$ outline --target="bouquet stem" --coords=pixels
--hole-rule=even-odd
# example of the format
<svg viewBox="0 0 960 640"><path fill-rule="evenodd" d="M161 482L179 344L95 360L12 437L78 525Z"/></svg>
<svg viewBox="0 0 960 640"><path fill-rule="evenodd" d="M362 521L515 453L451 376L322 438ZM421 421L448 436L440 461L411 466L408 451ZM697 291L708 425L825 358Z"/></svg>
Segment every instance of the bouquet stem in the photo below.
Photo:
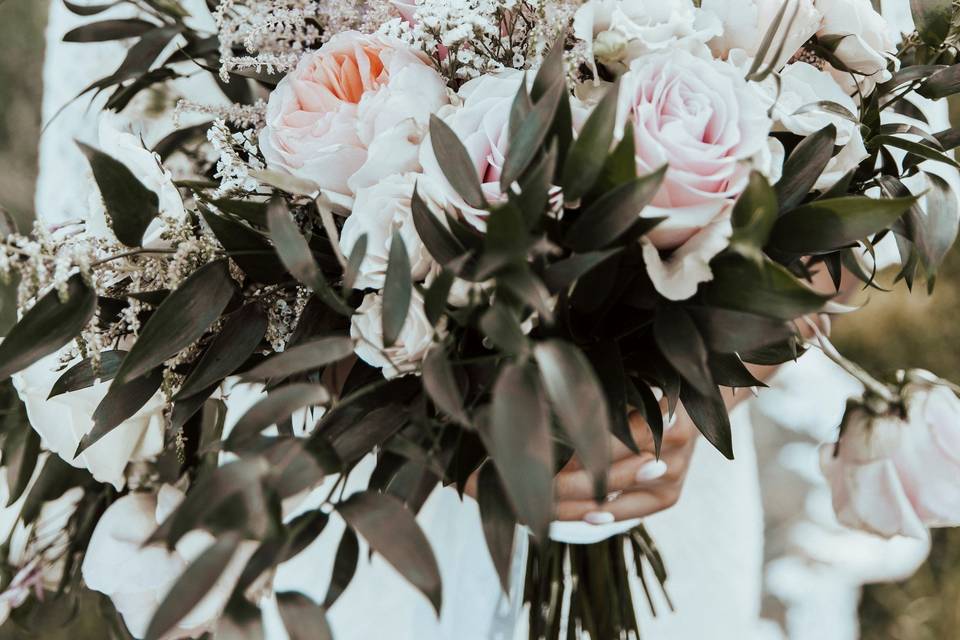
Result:
<svg viewBox="0 0 960 640"><path fill-rule="evenodd" d="M580 640L586 638L593 640L639 639L640 633L630 575L635 573L654 616L656 608L648 582L652 574L672 610L672 605L664 587L667 577L662 559L646 529L641 525L630 531L597 543L582 545L551 541L536 546L531 539L524 590L524 603L529 605L529 640Z"/></svg>

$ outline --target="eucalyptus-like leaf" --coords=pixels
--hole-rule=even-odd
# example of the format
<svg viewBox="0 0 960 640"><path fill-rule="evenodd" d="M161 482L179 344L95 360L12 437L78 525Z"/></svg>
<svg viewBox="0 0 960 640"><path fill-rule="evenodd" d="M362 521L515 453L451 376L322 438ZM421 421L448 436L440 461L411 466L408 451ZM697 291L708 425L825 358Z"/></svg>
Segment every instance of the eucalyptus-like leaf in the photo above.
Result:
<svg viewBox="0 0 960 640"><path fill-rule="evenodd" d="M324 609L304 594L296 592L278 592L276 596L281 617L290 640L332 640L333 636Z"/></svg>
<svg viewBox="0 0 960 640"><path fill-rule="evenodd" d="M144 374L191 345L219 318L235 293L235 288L226 260L217 260L203 266L192 274L164 300L149 319L117 372L116 380L122 384Z"/></svg>
<svg viewBox="0 0 960 640"><path fill-rule="evenodd" d="M163 379L162 372L158 369L147 375L137 377L125 382L113 381L108 391L92 415L94 426L80 441L75 455L79 455L134 415L155 395L160 388Z"/></svg>
<svg viewBox="0 0 960 640"><path fill-rule="evenodd" d="M390 347L396 342L406 322L412 298L413 288L411 278L411 265L405 244L398 230L395 230L390 245L389 258L383 291L382 335L384 347Z"/></svg>
<svg viewBox="0 0 960 640"><path fill-rule="evenodd" d="M511 139L510 148L504 163L500 179L500 190L507 193L512 184L522 175L546 141L561 100L568 100L566 83L561 76L545 93L540 99L535 102L532 110L524 119L518 128L516 135Z"/></svg>
<svg viewBox="0 0 960 640"><path fill-rule="evenodd" d="M239 534L232 532L220 536L214 543L201 553L174 583L154 614L148 626L145 637L146 640L160 640L184 618L190 613L218 581L236 552L241 540Z"/></svg>
<svg viewBox="0 0 960 640"><path fill-rule="evenodd" d="M424 311L427 318L431 325L436 326L442 317L445 310L449 295L455 280L454 272L444 267L427 289L424 295Z"/></svg>
<svg viewBox="0 0 960 640"><path fill-rule="evenodd" d="M256 281L263 284L277 284L289 278L274 249L265 235L241 223L208 211L203 211L202 216L228 254L246 274Z"/></svg>
<svg viewBox="0 0 960 640"><path fill-rule="evenodd" d="M579 349L564 341L553 339L535 345L534 353L543 385L554 412L574 447L582 464L594 480L595 493L599 500L606 492L606 481L611 455L609 437L612 431L606 396L589 361Z"/></svg>
<svg viewBox="0 0 960 640"><path fill-rule="evenodd" d="M358 239L350 251L347 267L344 274L344 279L343 283L344 295L348 294L349 290L353 288L360 271L361 266L366 257L368 241L368 235L364 232Z"/></svg>
<svg viewBox="0 0 960 640"><path fill-rule="evenodd" d="M709 349L714 352L727 353L734 353L753 350L785 340L795 332L792 326L785 321L759 315L710 306L687 307L687 310L697 323L699 329Z"/></svg>
<svg viewBox="0 0 960 640"><path fill-rule="evenodd" d="M937 271L957 238L960 225L960 210L957 203L957 195L943 178L933 173L926 173L930 188L926 195L925 241L923 251L924 268L927 273L928 289L932 290Z"/></svg>
<svg viewBox="0 0 960 640"><path fill-rule="evenodd" d="M479 321L479 326L484 335L499 349L507 354L518 355L525 353L529 348L527 339L518 320L514 314L506 305L495 303L482 314Z"/></svg>
<svg viewBox="0 0 960 640"><path fill-rule="evenodd" d="M544 282L551 292L557 292L572 285L581 277L587 274L613 256L621 252L623 248L615 248L606 250L575 254L548 265L544 272L543 277Z"/></svg>
<svg viewBox="0 0 960 640"><path fill-rule="evenodd" d="M505 492L509 497L517 516L530 527L539 540L545 540L553 517L553 493L554 459L549 410L538 376L532 366L520 364L507 364L502 368L494 386L491 411L485 424L481 424L481 435L502 479Z"/></svg>
<svg viewBox="0 0 960 640"><path fill-rule="evenodd" d="M534 104L539 102L560 82L564 80L565 72L564 58L566 35L566 30L562 30L556 39L540 65L531 87L530 96Z"/></svg>
<svg viewBox="0 0 960 640"><path fill-rule="evenodd" d="M708 362L708 351L702 335L690 315L679 305L667 305L658 309L654 321L654 335L656 343L664 357L684 380L686 384L692 385L703 395L709 394L716 386L711 375Z"/></svg>
<svg viewBox="0 0 960 640"><path fill-rule="evenodd" d="M623 355L617 342L613 340L604 340L585 351L603 389L609 411L611 433L634 453L640 453L629 423L629 405L628 383L624 366Z"/></svg>
<svg viewBox="0 0 960 640"><path fill-rule="evenodd" d="M292 375L314 371L326 366L345 359L353 354L354 342L347 336L327 336L301 343L271 357L243 374L243 380L263 380L273 378L282 378Z"/></svg>
<svg viewBox="0 0 960 640"><path fill-rule="evenodd" d="M351 316L353 312L333 290L327 282L315 260L308 244L290 215L286 204L282 198L273 198L268 206L268 222L270 234L282 263L291 274L300 282L313 290L317 297L333 310L342 315Z"/></svg>
<svg viewBox="0 0 960 640"><path fill-rule="evenodd" d="M70 392L88 388L94 385L97 381L104 382L112 380L127 352L119 350L110 350L100 353L99 364L95 367L91 358L86 358L66 370L57 380L52 387L47 399Z"/></svg>
<svg viewBox="0 0 960 640"><path fill-rule="evenodd" d="M722 454L731 461L734 457L732 442L731 428L728 412L722 396L718 388L714 387L710 394L701 394L692 385L682 384L680 392L680 399L685 410L704 437Z"/></svg>
<svg viewBox="0 0 960 640"><path fill-rule="evenodd" d="M60 291L53 289L37 301L8 332L6 337L0 344L0 380L4 380L46 356L54 353L77 336L93 317L97 302L97 296L86 284L80 274L69 277L66 286L66 296L61 300Z"/></svg>
<svg viewBox="0 0 960 640"><path fill-rule="evenodd" d="M140 36L148 31L158 28L156 24L136 18L115 19L86 23L67 32L63 37L63 42L82 43L100 42L123 39Z"/></svg>
<svg viewBox="0 0 960 640"><path fill-rule="evenodd" d="M603 169L613 141L620 84L619 80L609 87L604 96L593 110L584 124L565 161L562 180L564 197L567 202L573 202L579 199L591 189Z"/></svg>
<svg viewBox="0 0 960 640"><path fill-rule="evenodd" d="M446 179L467 204L480 210L487 206L487 201L482 189L475 165L469 154L457 135L444 121L435 115L430 116L430 133L432 148Z"/></svg>
<svg viewBox="0 0 960 640"><path fill-rule="evenodd" d="M239 218L253 225L260 227L267 227L267 203L263 202L247 200L219 199L209 200L209 204L213 206L218 210L222 212Z"/></svg>
<svg viewBox="0 0 960 640"><path fill-rule="evenodd" d="M411 208L414 224L418 234L427 250L435 260L441 264L446 265L464 254L465 248L441 221L430 209L419 194L419 191L415 188L411 202Z"/></svg>
<svg viewBox="0 0 960 640"><path fill-rule="evenodd" d="M728 353L724 354L712 352L709 356L709 367L714 380L720 386L731 388L755 388L766 387L767 385L755 377L746 367L736 354Z"/></svg>
<svg viewBox="0 0 960 640"><path fill-rule="evenodd" d="M714 260L710 265L715 277L704 289L705 298L711 305L782 320L793 320L803 315L819 311L830 297L818 293L795 277L784 267L765 258L760 265L739 256L729 255Z"/></svg>
<svg viewBox="0 0 960 640"><path fill-rule="evenodd" d="M313 197L318 193L319 187L313 182L293 175L285 172L264 169L258 170L250 171L250 175L261 182L268 185L290 194L296 195Z"/></svg>
<svg viewBox="0 0 960 640"><path fill-rule="evenodd" d="M603 195L583 211L565 235L565 242L576 251L580 252L605 249L642 220L641 211L651 202L658 191L666 174L667 167L662 167L657 171L624 184ZM651 226L657 223L657 219L645 219Z"/></svg>
<svg viewBox="0 0 960 640"><path fill-rule="evenodd" d="M817 200L792 210L781 216L774 227L769 241L771 246L788 253L804 254L826 252L847 246L890 227L917 201L915 197L875 199L861 196L852 196L827 200Z"/></svg>
<svg viewBox="0 0 960 640"><path fill-rule="evenodd" d="M113 231L119 241L128 246L139 247L146 229L159 212L159 199L155 192L145 187L141 181L122 163L94 147L78 142L79 147L87 157L102 197Z"/></svg>
<svg viewBox="0 0 960 640"><path fill-rule="evenodd" d="M422 363L423 384L425 389L438 408L464 426L470 426L469 417L464 409L462 394L456 376L443 347L439 346L430 350Z"/></svg>
<svg viewBox="0 0 960 640"><path fill-rule="evenodd" d="M764 35L759 44L752 63L746 75L746 79L761 81L765 75L765 72L761 70L761 66L765 63L771 46L776 35L779 30L784 18L789 2L783 2L781 7L774 16L767 28ZM773 58L767 66L771 67L777 58ZM798 4L794 9L794 18L799 7ZM785 36L789 29L789 25L785 32Z"/></svg>
<svg viewBox="0 0 960 640"><path fill-rule="evenodd" d="M872 145L883 145L900 149L918 157L922 159L946 164L955 169L960 169L960 164L949 154L945 153L939 149L923 143L905 139L891 134L882 134L873 137L870 141Z"/></svg>
<svg viewBox="0 0 960 640"><path fill-rule="evenodd" d="M238 369L255 351L265 336L268 326L268 320L265 313L257 302L251 302L229 316L223 327L184 382L174 399L179 400L201 392L209 387L218 383Z"/></svg>
<svg viewBox="0 0 960 640"><path fill-rule="evenodd" d="M28 487L33 476L41 449L41 443L39 435L36 430L31 427L22 405L15 407L7 408L8 414L4 422L6 434L3 443L3 467L5 467L8 492L5 507L9 507L17 501ZM12 415L20 424L11 425L9 421Z"/></svg>
<svg viewBox="0 0 960 640"><path fill-rule="evenodd" d="M112 2L102 4L90 5L76 3L68 0L63 0L64 5L70 12L80 16L89 16L104 12L105 11L120 3L120 0L116 0Z"/></svg>
<svg viewBox="0 0 960 640"><path fill-rule="evenodd" d="M938 48L942 46L950 31L954 16L954 6L952 0L910 0L910 6L914 22L918 33L923 42L932 47Z"/></svg>
<svg viewBox="0 0 960 640"><path fill-rule="evenodd" d="M359 556L359 545L356 533L350 528L345 528L335 554L330 582L323 604L328 609L333 606L353 579L357 569Z"/></svg>
<svg viewBox="0 0 960 640"><path fill-rule="evenodd" d="M488 462L480 468L477 484L477 499L485 540L504 594L510 594L510 581L516 525L515 518L507 494L492 462Z"/></svg>
<svg viewBox="0 0 960 640"><path fill-rule="evenodd" d="M435 557L427 539L411 512L398 500L390 496L369 491L355 494L345 501L337 505L337 511L353 529L363 536L373 551L379 554L428 599L439 616L442 600L441 578Z"/></svg>
<svg viewBox="0 0 960 640"><path fill-rule="evenodd" d="M297 383L288 385L271 390L267 396L252 407L240 418L227 439L233 444L255 436L264 429L289 418L298 410L309 407L325 405L330 399L329 392L321 384Z"/></svg>
<svg viewBox="0 0 960 640"><path fill-rule="evenodd" d="M552 325L554 320L553 303L548 289L540 278L524 265L501 273L497 277L497 285L510 292L519 300L537 312L542 322L547 325Z"/></svg>
<svg viewBox="0 0 960 640"><path fill-rule="evenodd" d="M776 196L781 208L786 210L795 207L807 196L833 156L837 130L834 124L828 125L803 139L794 149L784 164L782 176L775 186Z"/></svg>
<svg viewBox="0 0 960 640"><path fill-rule="evenodd" d="M733 233L730 242L731 247L742 255L759 260L761 252L777 219L779 210L776 195L764 176L754 170L751 174L746 188L738 199L733 209L732 216Z"/></svg>

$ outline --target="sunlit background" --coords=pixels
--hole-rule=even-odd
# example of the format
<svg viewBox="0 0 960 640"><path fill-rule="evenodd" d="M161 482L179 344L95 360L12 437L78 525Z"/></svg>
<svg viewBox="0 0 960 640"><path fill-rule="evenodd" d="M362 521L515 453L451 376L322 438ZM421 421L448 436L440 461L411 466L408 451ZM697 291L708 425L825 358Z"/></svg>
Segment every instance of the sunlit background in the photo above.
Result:
<svg viewBox="0 0 960 640"><path fill-rule="evenodd" d="M876 373L885 373L904 366L922 366L950 379L960 380L960 257L954 253L943 269L935 294L931 297L921 290L909 293L901 283L893 294L875 297L864 311L837 323L835 334L838 346ZM41 132L40 109L43 37L47 0L0 0L0 41L4 52L0 59L0 206L13 216L21 230L27 230L32 213L32 202L37 166L37 143ZM899 584L869 586L864 592L860 612L864 640L956 640L960 635L960 530L935 532L931 558L911 579Z"/></svg>

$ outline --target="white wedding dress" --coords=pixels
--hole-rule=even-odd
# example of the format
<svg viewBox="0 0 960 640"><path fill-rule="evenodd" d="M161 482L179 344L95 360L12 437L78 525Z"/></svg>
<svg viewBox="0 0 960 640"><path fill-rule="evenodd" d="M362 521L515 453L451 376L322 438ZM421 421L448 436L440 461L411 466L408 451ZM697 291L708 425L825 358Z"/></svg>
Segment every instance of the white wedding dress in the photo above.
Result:
<svg viewBox="0 0 960 640"><path fill-rule="evenodd" d="M794 385L762 410L745 401L733 414L736 461L730 463L701 439L696 450L680 504L645 521L663 553L671 576L667 587L677 610L670 614L662 602L654 619L641 595L636 600L643 637L649 640L746 640L777 637L854 639L856 595L863 575L840 571L822 572L832 561L800 551L785 555L800 567L778 569L779 598L788 613L776 616L790 635L781 635L780 625L761 619L764 567L764 516L751 416L760 416L765 429L776 423L789 423L786 408L816 405L820 400L807 385ZM377 555L370 559L362 549L359 573L329 615L338 640L385 638L392 640L476 640L525 637L519 604L501 597L498 582L486 550L474 501L460 501L452 489L437 490L425 505L419 519L436 553L443 577L443 615L438 620L430 605ZM88 167L73 140L97 143L97 115L103 100L80 99L55 119L42 138L36 205L39 218L47 224L85 217L92 183ZM45 61L43 119L45 123L86 85L113 69L123 51L121 44L83 45L60 43L61 35L83 20L65 10L60 0L52 0ZM324 597L342 525L335 516L323 534L302 556L282 567L276 578L276 591L298 590L320 601ZM792 373L824 380L843 380L827 362L815 359ZM142 133L149 145L171 129L167 119L152 117ZM275 609L268 601L264 607L270 640L286 638ZM925 555L925 549L911 548L904 566L891 572L874 571L873 579L908 571ZM840 416L834 411L808 430L829 439ZM814 611L821 606L826 613L820 630L791 613ZM778 445L767 440L763 468L782 465ZM877 548L860 565L881 565L888 547ZM830 595L830 603L793 586L802 583ZM231 403L234 419L252 399L236 396ZM126 113L138 120L136 101ZM581 524L581 534L595 532L591 525ZM801 515L789 526L808 523ZM856 387L848 384L844 394L856 393ZM801 498L797 508L802 515L805 507ZM839 545L840 532L829 543ZM818 636L824 628L835 632ZM514 560L520 569L523 557Z"/></svg>

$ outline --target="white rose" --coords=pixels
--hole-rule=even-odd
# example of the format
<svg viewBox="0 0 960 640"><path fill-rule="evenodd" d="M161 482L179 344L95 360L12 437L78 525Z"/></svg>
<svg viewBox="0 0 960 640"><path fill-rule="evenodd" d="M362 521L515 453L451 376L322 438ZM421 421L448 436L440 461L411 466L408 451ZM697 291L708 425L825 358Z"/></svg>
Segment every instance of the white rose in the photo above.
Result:
<svg viewBox="0 0 960 640"><path fill-rule="evenodd" d="M158 494L138 492L128 494L112 504L100 518L91 537L81 569L83 578L87 586L108 596L122 616L129 631L135 638L142 638L155 611L177 579L190 564L215 542L215 538L205 531L195 530L183 536L172 552L162 544L143 545L156 529L182 501L184 494L171 486L163 485ZM242 543L213 587L166 637L170 640L199 636L214 630L239 576L257 546L250 541Z"/></svg>
<svg viewBox="0 0 960 640"><path fill-rule="evenodd" d="M182 198L173 181L172 174L163 167L159 156L146 148L140 136L134 133L132 123L124 117L106 110L99 118L99 149L124 164L143 185L157 195L159 214L179 220L185 218L186 214ZM90 198L90 209L86 223L87 231L98 238L115 239L99 190L93 188ZM143 235L142 246L156 247L161 245L160 235L166 226L158 217L150 223Z"/></svg>
<svg viewBox="0 0 960 640"><path fill-rule="evenodd" d="M393 345L387 348L383 346L382 322L383 300L379 294L367 294L351 321L351 336L357 341L355 349L357 356L372 366L382 368L383 374L387 379L410 373L415 372L434 342L434 328L426 318L423 299L419 292L414 291L406 320L397 340Z"/></svg>
<svg viewBox="0 0 960 640"><path fill-rule="evenodd" d="M696 8L691 0L589 0L575 13L573 31L575 36L585 42L593 64L594 59L613 71L624 72L632 60L651 51L682 48L697 54L709 54L705 43L722 32L720 21L715 15Z"/></svg>
<svg viewBox="0 0 960 640"><path fill-rule="evenodd" d="M369 36L353 32L344 32L334 36L318 50L305 54L295 69L280 82L272 93L267 106L266 125L259 137L260 148L270 167L284 170L318 184L331 201L349 209L356 189L373 184L385 176L419 169L418 149L426 131L430 115L448 102L445 82L423 55L399 41L382 36Z"/></svg>
<svg viewBox="0 0 960 640"><path fill-rule="evenodd" d="M726 59L732 50L742 49L751 58L756 57L761 44L783 4L783 0L703 0L701 5L704 10L716 15L722 23L722 33L708 44L715 55ZM775 69L779 69L819 30L823 16L813 0L786 0L789 4L763 62L768 65L772 63ZM775 61L773 56L782 45L782 52Z"/></svg>
<svg viewBox="0 0 960 640"><path fill-rule="evenodd" d="M762 100L743 78L741 71L731 64L697 57L682 50L647 55L636 60L622 79L618 107L617 137L623 137L627 121L632 122L638 175L647 175L667 165L668 169L659 192L639 216L666 218L643 239L646 266L657 290L667 298L678 300L692 297L700 283L712 279L708 261L724 248L732 231L729 219L732 204L747 185L751 170L757 169L769 174L777 148L768 142L771 123Z"/></svg>
<svg viewBox="0 0 960 640"><path fill-rule="evenodd" d="M823 100L838 104L856 115L857 108L852 98L841 88L830 74L804 62L796 62L788 65L780 74L779 91L772 79L762 85L767 89L775 124L774 130L785 130L803 136L808 136L832 123L837 129L836 145L842 147L841 151L830 160L813 188L821 191L830 188L849 171L859 165L869 154L865 147L859 126L842 116L820 109L812 110L797 114L801 108Z"/></svg>
<svg viewBox="0 0 960 640"><path fill-rule="evenodd" d="M165 403L159 391L135 414L76 457L74 455L81 440L94 426L92 415L107 393L109 382L99 382L88 388L48 398L54 384L63 372L56 370L60 354L54 354L35 363L23 371L13 376L13 382L26 408L30 424L40 435L45 448L55 453L74 467L89 470L96 480L111 484L119 490L125 485L124 472L128 463L152 459L163 451L165 424L163 412Z"/></svg>
<svg viewBox="0 0 960 640"><path fill-rule="evenodd" d="M509 120L511 107L524 76L523 72L512 69L505 69L496 73L484 75L468 82L461 87L459 94L463 104L459 107L447 107L438 114L460 139L474 164L485 195L490 202L500 202L506 198L500 189L500 178L509 145ZM452 205L460 211L465 221L482 231L485 230L487 211L470 207L447 181L433 151L429 136L421 147L420 158L424 174L437 186L435 199L444 204Z"/></svg>
<svg viewBox="0 0 960 640"><path fill-rule="evenodd" d="M957 487L957 479L960 475L960 399L947 387L924 383L913 383L906 386L906 418L895 415L874 416L862 407L851 409L838 444L821 446L821 467L831 487L835 512L843 524L887 537L898 535L927 538L926 527L960 526L960 491Z"/></svg>
<svg viewBox="0 0 960 640"><path fill-rule="evenodd" d="M823 15L823 23L817 33L817 37L843 36L836 47L835 54L840 61L850 69L856 71L856 75L828 66L837 82L850 94L856 93L858 83L860 90L864 95L869 94L876 84L891 79L891 74L887 69L896 50L896 35L886 19L874 10L870 0L816 0L816 7Z"/></svg>
<svg viewBox="0 0 960 640"><path fill-rule="evenodd" d="M413 221L411 201L415 186L422 177L418 174L392 175L376 184L358 190L353 208L342 229L340 243L342 251L348 256L362 235L367 235L366 256L361 264L354 287L358 289L380 289L384 285L393 233L399 231L411 263L411 276L416 282L426 277L434 263L418 234Z"/></svg>

